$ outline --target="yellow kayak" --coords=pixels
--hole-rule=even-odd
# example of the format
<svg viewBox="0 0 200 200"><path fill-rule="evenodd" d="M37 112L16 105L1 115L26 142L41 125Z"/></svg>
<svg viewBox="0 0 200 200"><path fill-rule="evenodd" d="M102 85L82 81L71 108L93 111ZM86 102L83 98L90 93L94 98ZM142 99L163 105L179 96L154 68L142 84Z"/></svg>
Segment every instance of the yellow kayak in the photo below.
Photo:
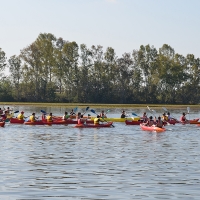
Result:
<svg viewBox="0 0 200 200"><path fill-rule="evenodd" d="M132 118L134 117L129 117L127 118L101 118L102 120L116 122L125 122L127 120L132 120L130 121L134 120L132 121L137 121L141 118L137 117ZM91 119L94 119L96 117L91 117Z"/></svg>

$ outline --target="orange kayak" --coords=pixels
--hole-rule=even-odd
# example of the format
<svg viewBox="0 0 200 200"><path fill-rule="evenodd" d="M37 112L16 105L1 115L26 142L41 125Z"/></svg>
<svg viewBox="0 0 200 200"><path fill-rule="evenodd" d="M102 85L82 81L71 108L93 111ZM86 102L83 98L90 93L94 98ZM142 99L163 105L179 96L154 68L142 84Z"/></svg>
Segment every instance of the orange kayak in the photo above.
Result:
<svg viewBox="0 0 200 200"><path fill-rule="evenodd" d="M144 124L140 124L141 129L147 131L151 131L162 132L167 130L165 128L161 128L154 126L145 126Z"/></svg>

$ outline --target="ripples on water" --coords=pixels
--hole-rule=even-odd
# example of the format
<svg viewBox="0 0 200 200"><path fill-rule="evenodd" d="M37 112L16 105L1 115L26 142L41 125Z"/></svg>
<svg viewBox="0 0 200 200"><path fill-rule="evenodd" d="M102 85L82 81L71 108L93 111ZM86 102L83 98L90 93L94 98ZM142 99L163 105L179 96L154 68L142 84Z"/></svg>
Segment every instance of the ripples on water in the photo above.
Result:
<svg viewBox="0 0 200 200"><path fill-rule="evenodd" d="M5 200L24 199L32 199L36 200L43 199L49 199L54 200L59 199L170 199L200 199L200 193L199 189L200 181L200 144L200 128L194 125L176 125L167 126L167 131L162 133L153 133L141 131L139 126L127 126L123 123L114 123L115 128L90 129L74 129L73 125L65 126L30 126L6 124L6 128L0 128L0 199Z"/></svg>

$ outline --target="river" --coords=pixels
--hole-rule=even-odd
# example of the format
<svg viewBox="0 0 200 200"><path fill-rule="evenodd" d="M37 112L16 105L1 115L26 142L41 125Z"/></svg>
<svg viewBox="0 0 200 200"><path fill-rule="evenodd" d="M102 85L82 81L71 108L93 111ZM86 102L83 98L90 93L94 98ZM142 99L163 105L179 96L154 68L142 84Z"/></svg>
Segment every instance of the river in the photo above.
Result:
<svg viewBox="0 0 200 200"><path fill-rule="evenodd" d="M200 128L195 125L183 125L179 124L166 126L167 131L160 133L142 131L139 126L127 126L123 123L114 122L114 128L91 129L83 129L73 128L74 125L30 126L6 123L5 127L0 129L0 199L5 200L48 200L81 199L108 199L112 200L125 199L200 199L200 192L199 188L200 182ZM63 108L18 107L19 111L24 110L26 115L30 115L34 111L39 113L40 109L51 111L55 115L60 115L64 112ZM107 115L110 117L118 117L120 110L116 108L111 110ZM200 111L194 110L187 116L191 119L200 117ZM170 111L175 117L179 118L183 110L175 109ZM145 110L138 109L134 110L128 109L127 113L135 112L141 115ZM157 113L163 113L160 109Z"/></svg>

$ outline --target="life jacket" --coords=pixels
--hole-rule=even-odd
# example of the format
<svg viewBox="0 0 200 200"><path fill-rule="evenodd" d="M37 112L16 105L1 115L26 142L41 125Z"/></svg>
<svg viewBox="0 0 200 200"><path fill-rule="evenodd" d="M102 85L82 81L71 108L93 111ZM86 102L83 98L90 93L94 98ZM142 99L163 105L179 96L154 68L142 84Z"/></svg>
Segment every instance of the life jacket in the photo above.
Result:
<svg viewBox="0 0 200 200"><path fill-rule="evenodd" d="M48 122L52 122L52 116L48 115L50 116L47 116L47 120Z"/></svg>
<svg viewBox="0 0 200 200"><path fill-rule="evenodd" d="M35 116L31 115L30 117L30 121L33 122L35 122Z"/></svg>
<svg viewBox="0 0 200 200"><path fill-rule="evenodd" d="M100 119L99 118L95 118L94 120L94 124L99 124Z"/></svg>
<svg viewBox="0 0 200 200"><path fill-rule="evenodd" d="M17 117L17 119L22 120L24 119L24 115L20 113Z"/></svg>
<svg viewBox="0 0 200 200"><path fill-rule="evenodd" d="M180 120L181 121L186 121L186 117L183 115Z"/></svg>

